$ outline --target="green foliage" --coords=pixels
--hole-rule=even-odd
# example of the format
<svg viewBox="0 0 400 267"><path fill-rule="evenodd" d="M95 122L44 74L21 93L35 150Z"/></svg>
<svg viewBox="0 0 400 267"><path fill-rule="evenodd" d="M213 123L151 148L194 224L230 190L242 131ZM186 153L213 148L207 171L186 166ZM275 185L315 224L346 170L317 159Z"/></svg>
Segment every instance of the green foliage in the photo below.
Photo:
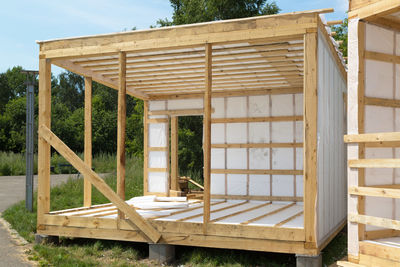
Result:
<svg viewBox="0 0 400 267"><path fill-rule="evenodd" d="M336 26L332 26L331 28L333 32L336 32L336 36L334 36L334 39L338 41L344 41L340 45L339 47L343 54L343 57L347 57L348 55L347 47L348 45L348 18L344 19L343 24Z"/></svg>
<svg viewBox="0 0 400 267"><path fill-rule="evenodd" d="M174 12L172 18L173 19L172 24L177 25L219 20L248 17L278 13L280 9L278 7L275 2L268 3L267 0L189 0L170 0ZM161 27L163 23L168 25L167 21L159 20L158 23Z"/></svg>

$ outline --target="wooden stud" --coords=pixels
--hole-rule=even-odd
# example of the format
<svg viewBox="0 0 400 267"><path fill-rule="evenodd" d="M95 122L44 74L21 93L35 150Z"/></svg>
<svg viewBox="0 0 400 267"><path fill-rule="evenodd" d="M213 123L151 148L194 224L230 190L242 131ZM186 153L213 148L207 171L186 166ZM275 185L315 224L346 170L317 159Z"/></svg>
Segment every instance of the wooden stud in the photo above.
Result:
<svg viewBox="0 0 400 267"><path fill-rule="evenodd" d="M303 143L299 143L295 142L296 143L240 143L220 144L213 144L212 143L211 148L272 148L301 148L303 147Z"/></svg>
<svg viewBox="0 0 400 267"><path fill-rule="evenodd" d="M41 125L39 129L39 134L46 142L52 146L83 175L87 175L93 185L108 199L119 209L128 216L130 222L137 226L151 241L156 242L161 238L161 234L153 228L151 224L142 217L124 201L107 185L101 177L100 177L89 167L70 149L52 132L45 125Z"/></svg>
<svg viewBox="0 0 400 267"><path fill-rule="evenodd" d="M38 228L43 224L43 216L50 211L50 161L51 155L50 146L43 138L39 136L38 141L38 188L37 221ZM43 58L39 58L39 112L38 116L39 122L38 121L39 127L42 125L50 129L51 125L51 64L50 60Z"/></svg>
<svg viewBox="0 0 400 267"><path fill-rule="evenodd" d="M92 79L89 77L85 77L84 81L85 83L85 112L84 125L85 129L84 134L84 161L87 166L92 167ZM84 195L83 206L87 207L91 207L92 188L91 184L88 178L84 176Z"/></svg>
<svg viewBox="0 0 400 267"><path fill-rule="evenodd" d="M148 168L149 148L149 142L148 137L149 139L149 134L148 115L149 105L148 100L144 101L144 109L143 126L144 128L143 145L143 189L144 195L148 195Z"/></svg>
<svg viewBox="0 0 400 267"><path fill-rule="evenodd" d="M303 156L304 160L303 174L304 180L304 226L306 237L306 242L308 242L316 245L317 229L316 218L317 204L317 114L318 109L317 86L317 62L318 58L317 53L318 49L317 38L317 33L307 33L304 37L305 52L304 57L305 64L304 69L304 111L303 109L304 119L303 123L304 127L304 142Z"/></svg>
<svg viewBox="0 0 400 267"><path fill-rule="evenodd" d="M212 199L220 199L239 200L246 200L265 201L286 201L301 202L303 201L303 197L283 196L262 196L242 195L231 195L217 194L213 194L211 195Z"/></svg>
<svg viewBox="0 0 400 267"><path fill-rule="evenodd" d="M257 117L237 118L215 118L210 121L213 123L238 123L257 122L268 122L289 121L301 121L303 120L303 116L275 116L273 117Z"/></svg>
<svg viewBox="0 0 400 267"><path fill-rule="evenodd" d="M117 193L119 197L123 200L125 200L125 143L126 121L126 55L124 52L120 52L119 57L119 79L118 102L118 110L117 145ZM120 211L118 214L119 219L125 217Z"/></svg>
<svg viewBox="0 0 400 267"><path fill-rule="evenodd" d="M204 142L203 146L204 162L204 167L203 171L204 177L204 202L203 231L205 235L207 232L207 226L210 220L210 190L211 162L211 102L212 80L212 46L209 42L205 46L205 90L203 103L204 103Z"/></svg>
<svg viewBox="0 0 400 267"><path fill-rule="evenodd" d="M219 169L211 169L211 173L216 174L262 174L283 175L302 175L304 171L300 170L288 170L268 169Z"/></svg>

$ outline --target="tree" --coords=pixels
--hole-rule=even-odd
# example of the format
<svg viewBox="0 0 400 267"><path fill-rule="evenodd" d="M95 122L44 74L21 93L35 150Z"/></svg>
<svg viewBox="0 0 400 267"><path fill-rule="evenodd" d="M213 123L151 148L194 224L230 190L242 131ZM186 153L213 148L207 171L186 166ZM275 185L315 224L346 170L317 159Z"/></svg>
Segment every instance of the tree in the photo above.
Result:
<svg viewBox="0 0 400 267"><path fill-rule="evenodd" d="M348 19L346 18L341 25L336 26L332 26L331 28L333 32L336 32L336 35L334 37L335 40L340 41L344 41L340 44L339 48L342 52L343 53L343 57L347 57L348 53L347 51L348 39Z"/></svg>
<svg viewBox="0 0 400 267"><path fill-rule="evenodd" d="M156 25L160 27L195 23L202 22L248 17L273 14L277 14L280 10L275 2L269 2L266 0L169 0L174 11L173 12L172 21L165 19L159 19L156 24Z"/></svg>

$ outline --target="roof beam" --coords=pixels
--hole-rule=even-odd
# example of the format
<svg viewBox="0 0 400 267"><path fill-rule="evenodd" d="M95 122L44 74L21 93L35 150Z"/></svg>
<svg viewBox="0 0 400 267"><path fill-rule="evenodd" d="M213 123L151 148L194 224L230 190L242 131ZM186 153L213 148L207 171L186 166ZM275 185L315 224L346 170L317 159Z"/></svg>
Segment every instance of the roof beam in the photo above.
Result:
<svg viewBox="0 0 400 267"><path fill-rule="evenodd" d="M52 60L51 63L57 66L65 69L85 77L90 77L95 81L111 88L118 90L118 82L114 81L109 78L102 75L94 72L89 69L83 68L82 66L75 64L68 60ZM145 94L134 90L129 90L131 91L126 92L132 96L142 99L148 99L148 95Z"/></svg>

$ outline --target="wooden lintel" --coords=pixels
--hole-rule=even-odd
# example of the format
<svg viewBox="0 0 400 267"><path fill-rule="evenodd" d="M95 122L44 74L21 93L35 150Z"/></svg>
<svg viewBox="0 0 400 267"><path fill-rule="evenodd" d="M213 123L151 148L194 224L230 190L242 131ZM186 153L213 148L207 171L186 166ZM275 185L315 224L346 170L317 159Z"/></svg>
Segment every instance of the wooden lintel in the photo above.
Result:
<svg viewBox="0 0 400 267"><path fill-rule="evenodd" d="M344 142L347 143L365 143L386 142L395 142L400 141L400 133L398 132L389 132L385 133L377 133L367 134L349 135L345 135L344 138Z"/></svg>

